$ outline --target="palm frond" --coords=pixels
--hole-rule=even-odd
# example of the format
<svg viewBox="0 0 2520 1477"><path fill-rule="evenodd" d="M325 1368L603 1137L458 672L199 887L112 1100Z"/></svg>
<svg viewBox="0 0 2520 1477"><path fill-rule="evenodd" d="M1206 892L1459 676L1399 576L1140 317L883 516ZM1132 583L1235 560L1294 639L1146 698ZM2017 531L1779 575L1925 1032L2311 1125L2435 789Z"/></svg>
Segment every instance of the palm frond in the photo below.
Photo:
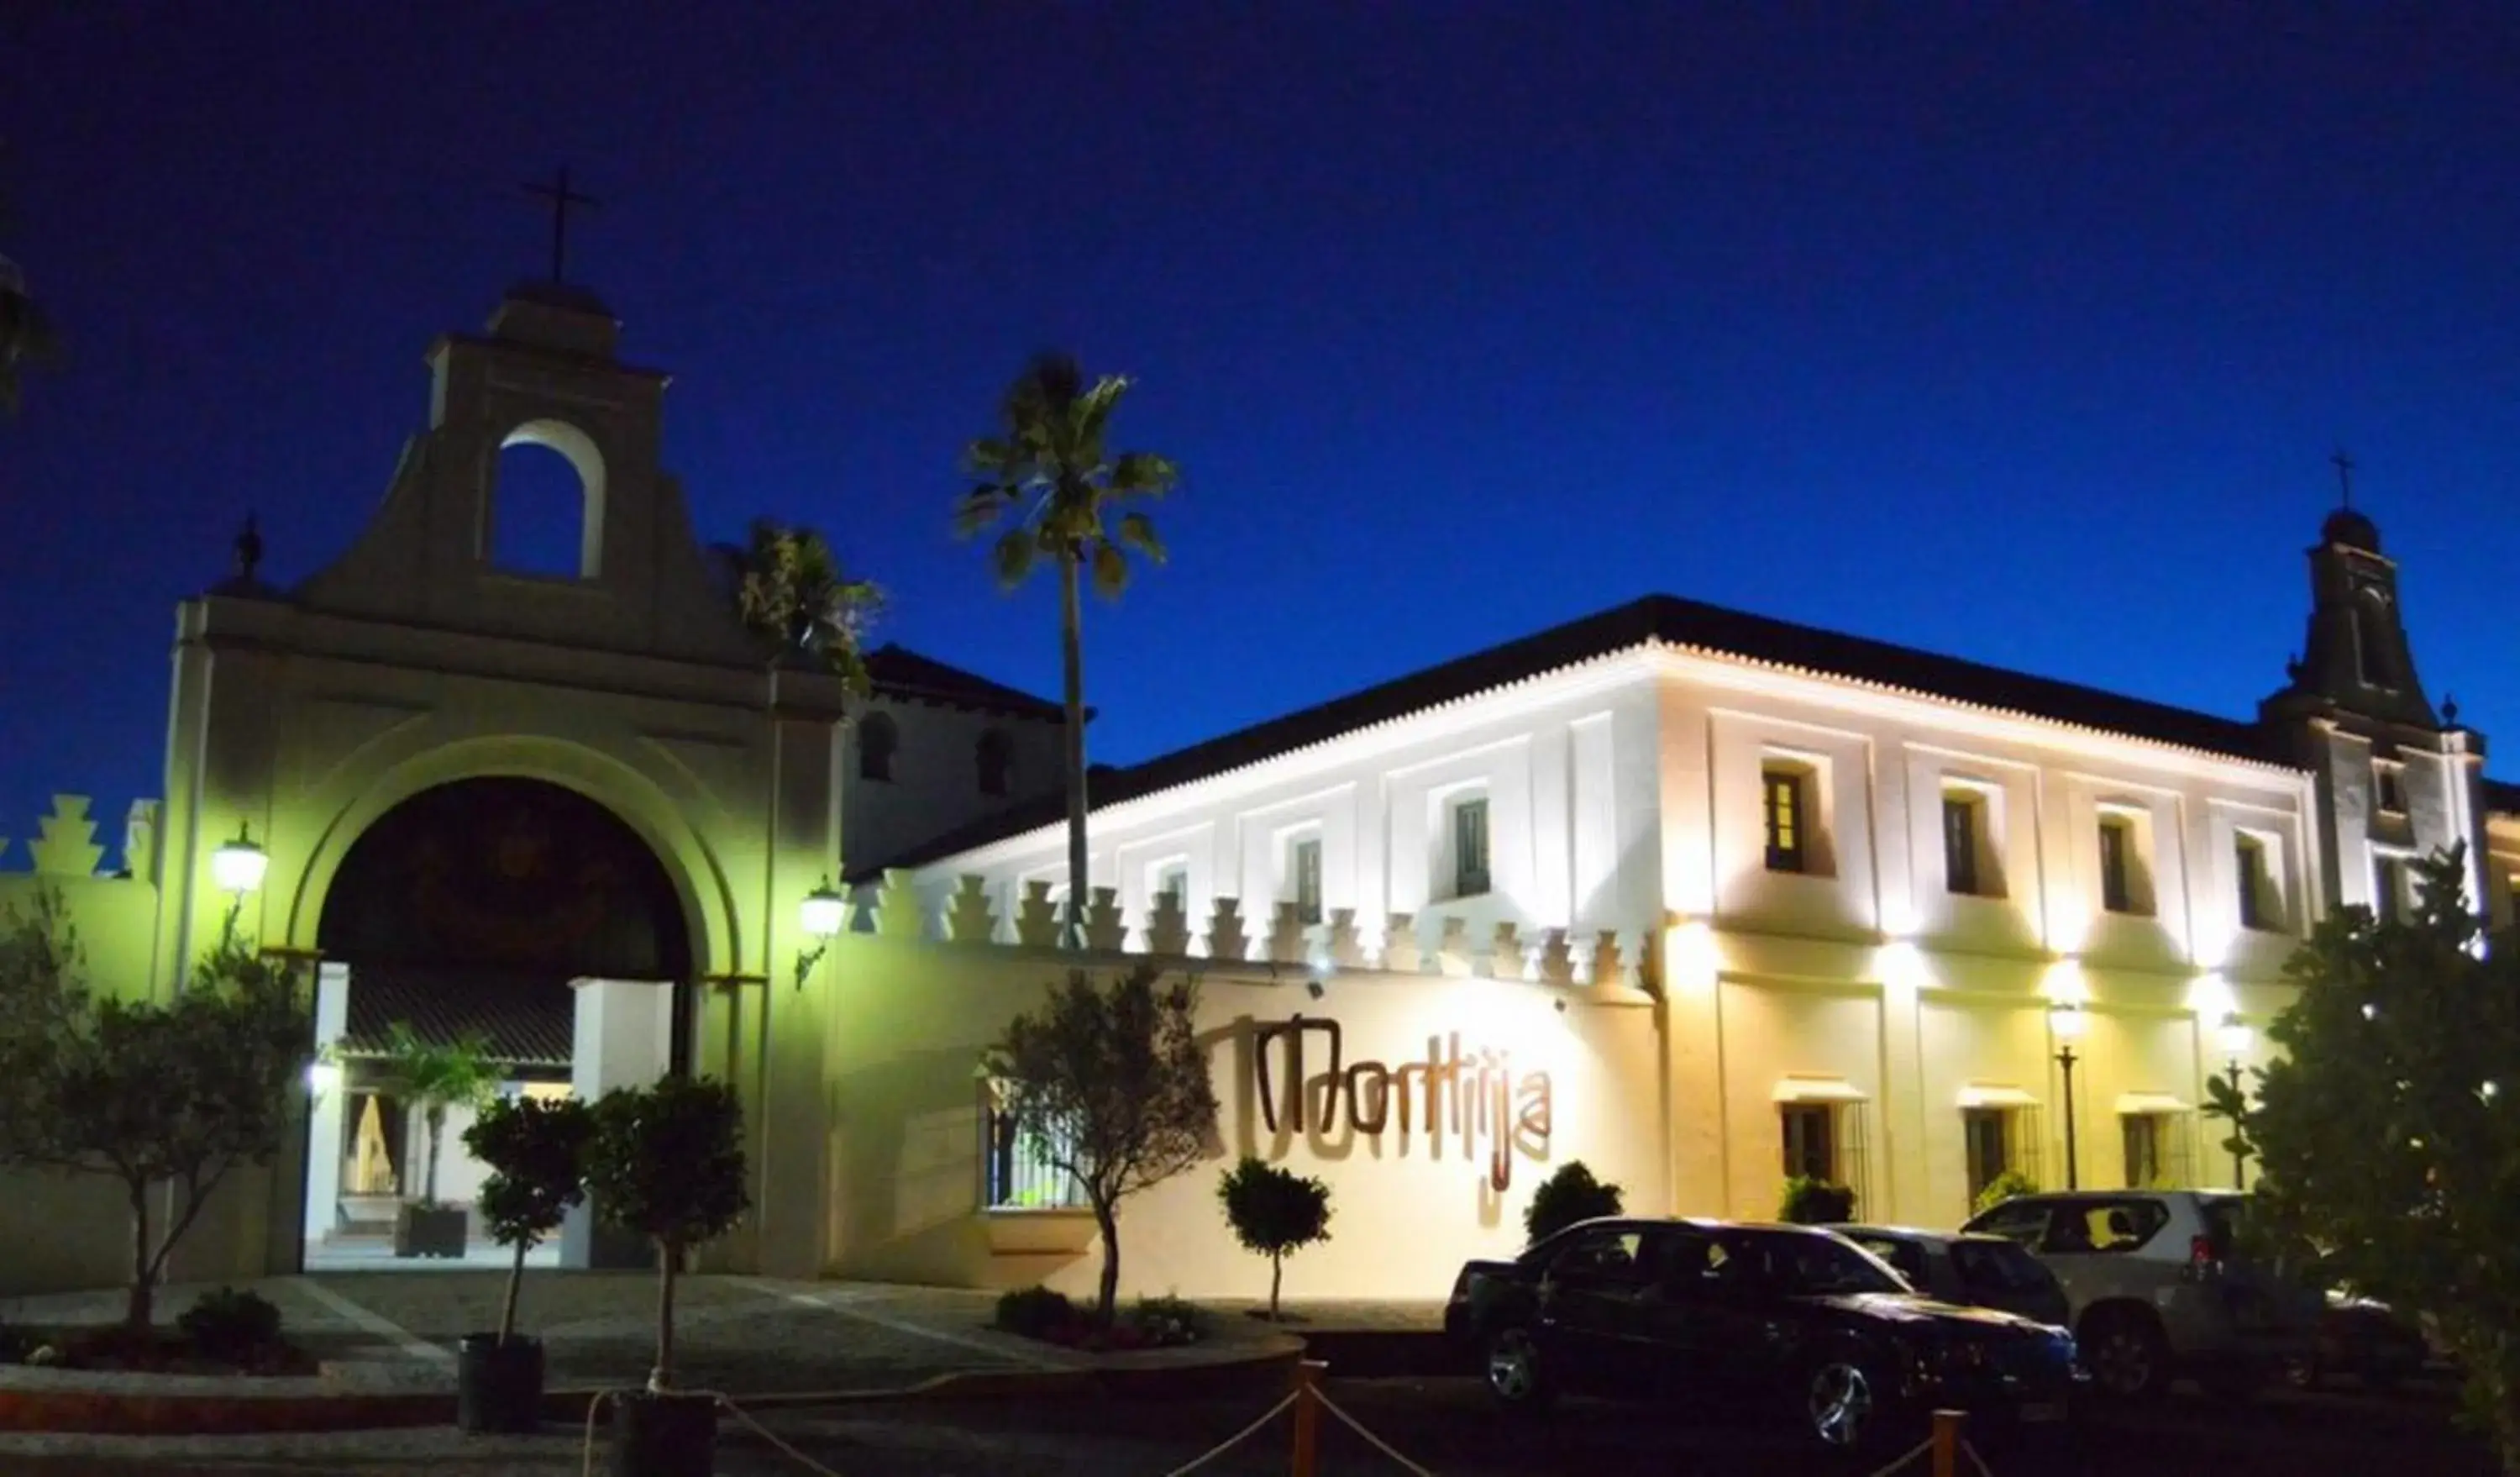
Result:
<svg viewBox="0 0 2520 1477"><path fill-rule="evenodd" d="M1107 600L1115 600L1124 592L1130 580L1132 571L1127 559L1120 548L1109 542L1097 540L1091 544L1090 560L1094 588L1099 595Z"/></svg>
<svg viewBox="0 0 2520 1477"><path fill-rule="evenodd" d="M974 486L957 501L954 515L954 526L957 537L968 538L998 522L1018 502L1015 488L998 482L985 482Z"/></svg>
<svg viewBox="0 0 2520 1477"><path fill-rule="evenodd" d="M992 561L1001 585L1010 588L1021 583L1029 574L1036 560L1039 542L1038 536L1029 528L1011 529L999 539L993 549Z"/></svg>
<svg viewBox="0 0 2520 1477"><path fill-rule="evenodd" d="M1174 489L1180 479L1179 468L1169 459L1153 452L1133 451L1122 454L1113 462L1109 479L1112 491L1117 495L1160 497Z"/></svg>
<svg viewBox="0 0 2520 1477"><path fill-rule="evenodd" d="M1168 554L1148 515L1141 513L1128 513L1119 519L1114 536L1117 543L1124 548L1134 550L1155 563L1167 562Z"/></svg>

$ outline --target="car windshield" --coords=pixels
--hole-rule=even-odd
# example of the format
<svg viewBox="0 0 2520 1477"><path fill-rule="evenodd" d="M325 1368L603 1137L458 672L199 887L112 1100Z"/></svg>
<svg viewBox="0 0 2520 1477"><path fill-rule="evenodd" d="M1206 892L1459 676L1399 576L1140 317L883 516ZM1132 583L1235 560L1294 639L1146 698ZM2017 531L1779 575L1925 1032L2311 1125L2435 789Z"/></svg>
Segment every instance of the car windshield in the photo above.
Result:
<svg viewBox="0 0 2520 1477"><path fill-rule="evenodd" d="M1784 1231L1738 1231L1720 1238L1717 1248L1718 1276L1738 1267L1732 1275L1751 1280L1773 1294L1788 1296L1868 1293L1906 1293L1914 1291L1899 1275L1877 1258L1831 1234Z"/></svg>
<svg viewBox="0 0 2520 1477"><path fill-rule="evenodd" d="M2053 1276L2024 1249L2009 1240L1991 1239L1957 1242L1952 1249L1953 1263L1966 1284L1982 1290L2002 1292L2035 1290L2053 1283Z"/></svg>

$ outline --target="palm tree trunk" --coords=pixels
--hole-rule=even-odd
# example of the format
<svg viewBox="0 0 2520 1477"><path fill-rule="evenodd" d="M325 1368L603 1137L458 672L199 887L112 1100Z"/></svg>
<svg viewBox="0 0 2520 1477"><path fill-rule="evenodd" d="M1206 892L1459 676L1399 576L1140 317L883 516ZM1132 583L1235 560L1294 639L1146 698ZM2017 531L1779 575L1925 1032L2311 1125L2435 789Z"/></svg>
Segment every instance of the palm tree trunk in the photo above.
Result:
<svg viewBox="0 0 2520 1477"><path fill-rule="evenodd" d="M1069 883L1063 944L1072 951L1085 948L1084 919L1088 892L1087 782L1082 693L1081 617L1078 558L1072 549L1062 549L1059 558L1063 625L1063 669Z"/></svg>

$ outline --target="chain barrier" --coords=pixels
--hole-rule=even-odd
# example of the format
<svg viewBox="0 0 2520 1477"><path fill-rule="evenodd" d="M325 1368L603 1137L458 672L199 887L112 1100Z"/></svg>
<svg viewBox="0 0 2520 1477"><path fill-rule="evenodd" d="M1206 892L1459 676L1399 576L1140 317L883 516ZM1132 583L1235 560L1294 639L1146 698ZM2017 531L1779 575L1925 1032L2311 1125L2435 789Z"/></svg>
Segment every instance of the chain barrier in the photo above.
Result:
<svg viewBox="0 0 2520 1477"><path fill-rule="evenodd" d="M1867 1477L1888 1477L1912 1463L1920 1456L1929 1455L1934 1444L1929 1438L1888 1463L1869 1473Z"/></svg>
<svg viewBox="0 0 2520 1477"><path fill-rule="evenodd" d="M1325 1395L1316 1393L1314 1398L1318 1405L1345 1424L1359 1436L1415 1477L1435 1477L1431 1470L1417 1463L1396 1450Z"/></svg>
<svg viewBox="0 0 2520 1477"><path fill-rule="evenodd" d="M1168 1472L1165 1477L1185 1477L1213 1461L1260 1431L1296 1403L1298 1396L1291 1392L1232 1437L1187 1463Z"/></svg>
<svg viewBox="0 0 2520 1477"><path fill-rule="evenodd" d="M728 1395L715 1391L673 1391L678 1395L706 1398L789 1457L819 1477L840 1477L839 1473L820 1463L756 1420ZM598 1414L607 1402L616 1402L623 1390L604 1390L590 1400L583 1435L581 1477L595 1477L595 1433Z"/></svg>
<svg viewBox="0 0 2520 1477"><path fill-rule="evenodd" d="M1994 1477L1988 1463L1972 1445L1963 1440L1960 1445L1961 1452L1969 1460L1974 1467L1979 1477Z"/></svg>

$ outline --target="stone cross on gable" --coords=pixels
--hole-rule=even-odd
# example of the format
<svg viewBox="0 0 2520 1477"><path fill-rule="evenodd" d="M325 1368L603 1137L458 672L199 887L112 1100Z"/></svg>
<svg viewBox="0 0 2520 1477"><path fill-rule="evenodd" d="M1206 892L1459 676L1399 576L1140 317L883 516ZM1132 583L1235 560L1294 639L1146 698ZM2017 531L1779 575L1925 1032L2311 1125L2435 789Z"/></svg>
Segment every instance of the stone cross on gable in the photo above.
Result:
<svg viewBox="0 0 2520 1477"><path fill-rule="evenodd" d="M595 198L572 191L569 181L569 169L563 164L557 171L554 182L550 184L528 183L522 187L527 194L550 201L553 213L553 228L551 280L557 284L564 281L566 229L569 207L573 204L595 205L600 202Z"/></svg>

